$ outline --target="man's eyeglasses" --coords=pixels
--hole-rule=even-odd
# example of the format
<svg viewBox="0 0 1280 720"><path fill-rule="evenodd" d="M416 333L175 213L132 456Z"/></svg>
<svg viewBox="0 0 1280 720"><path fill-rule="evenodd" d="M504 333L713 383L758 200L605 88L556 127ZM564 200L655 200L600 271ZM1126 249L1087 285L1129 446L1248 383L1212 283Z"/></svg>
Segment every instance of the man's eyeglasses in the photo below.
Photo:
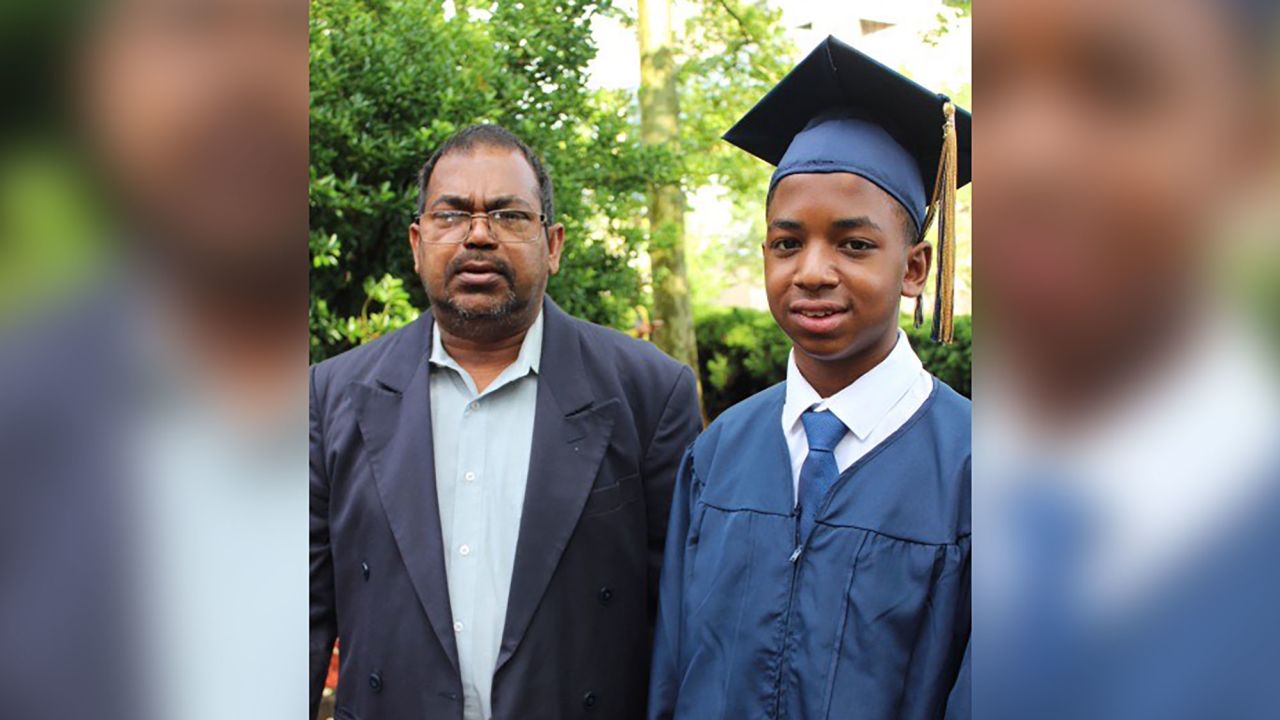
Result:
<svg viewBox="0 0 1280 720"><path fill-rule="evenodd" d="M539 228L546 228L546 216L519 209L502 208L480 213L473 213L457 210L443 210L423 214L422 237L425 242L444 244L465 242L472 232L476 219L485 218L488 222L490 234L498 241L505 244L522 244L537 241Z"/></svg>

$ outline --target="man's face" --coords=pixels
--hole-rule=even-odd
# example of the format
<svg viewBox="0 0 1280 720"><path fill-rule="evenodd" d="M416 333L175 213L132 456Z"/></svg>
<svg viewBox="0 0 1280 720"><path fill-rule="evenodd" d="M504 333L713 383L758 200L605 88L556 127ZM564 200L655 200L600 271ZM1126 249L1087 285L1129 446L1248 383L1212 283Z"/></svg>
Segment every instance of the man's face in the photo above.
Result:
<svg viewBox="0 0 1280 720"><path fill-rule="evenodd" d="M564 227L556 225L546 229L536 222L527 242L506 242L489 220L475 218L465 241L432 242L440 237L429 216L434 212L456 211L479 213L502 209L522 211L538 217L541 205L537 179L528 161L516 150L482 145L449 153L438 160L427 187L424 216L409 229L415 264L433 307L472 326L467 331L483 333L485 320L511 324L512 319L533 319L540 304L550 274L558 270ZM465 331L460 326L451 330L457 334Z"/></svg>
<svg viewBox="0 0 1280 720"><path fill-rule="evenodd" d="M241 288L257 277L278 284L281 274L300 279L301 239L306 233L305 195L307 164L307 4L296 0L112 0L85 50L80 98L85 132L103 169L103 180L121 206L131 230L142 235L153 253L165 257L165 265L188 276L215 274Z"/></svg>
<svg viewBox="0 0 1280 720"><path fill-rule="evenodd" d="M918 296L922 290L931 255L927 243L910 244L905 234L905 211L885 192L865 178L845 173L791 175L779 181L768 209L768 232L763 248L766 290L772 314L798 350L817 360L843 360L892 343L897 331L900 296Z"/></svg>
<svg viewBox="0 0 1280 720"><path fill-rule="evenodd" d="M1116 348L1151 320L1182 316L1179 305L1192 295L1219 238L1218 220L1246 177L1251 155L1258 155L1258 127L1246 106L1249 92L1219 3L1196 0L996 0L984 4L982 21L975 24L975 74L983 118L975 126L974 172L981 194L975 216L978 302L1020 350L1050 358Z"/></svg>

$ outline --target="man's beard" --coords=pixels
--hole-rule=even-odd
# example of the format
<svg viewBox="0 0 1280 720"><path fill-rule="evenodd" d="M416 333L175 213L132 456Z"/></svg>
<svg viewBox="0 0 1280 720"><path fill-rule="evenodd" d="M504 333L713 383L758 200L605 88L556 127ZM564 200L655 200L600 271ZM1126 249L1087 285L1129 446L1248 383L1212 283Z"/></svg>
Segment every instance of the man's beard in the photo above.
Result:
<svg viewBox="0 0 1280 720"><path fill-rule="evenodd" d="M465 253L452 260L446 270L444 284L445 291L438 296L432 293L424 278L423 282L434 313L437 319L442 321L453 335L475 340L499 339L522 329L522 320L530 305L530 298L520 298L515 291L515 270L503 261L490 257ZM506 280L507 286L499 302L483 308L468 308L458 305L447 291L450 282L463 263L472 260L482 260L493 264L496 272Z"/></svg>
<svg viewBox="0 0 1280 720"><path fill-rule="evenodd" d="M528 307L530 301L518 297L512 288L508 288L501 302L496 305L481 309L476 309L460 307L448 295L438 298L432 298L432 307L448 314L459 321L468 322L498 323L517 315Z"/></svg>

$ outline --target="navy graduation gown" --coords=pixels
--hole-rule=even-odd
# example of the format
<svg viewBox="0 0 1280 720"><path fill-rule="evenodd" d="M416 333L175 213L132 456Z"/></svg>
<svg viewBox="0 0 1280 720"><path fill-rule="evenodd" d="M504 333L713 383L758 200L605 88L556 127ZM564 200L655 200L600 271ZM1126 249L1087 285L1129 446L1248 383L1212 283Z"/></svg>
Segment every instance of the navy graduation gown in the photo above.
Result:
<svg viewBox="0 0 1280 720"><path fill-rule="evenodd" d="M662 573L649 717L696 720L815 719L903 720L969 717L968 646L970 627L970 402L936 379L932 394L905 425L841 474L819 511L810 537L799 539L790 458L780 424L786 384L779 384L729 409L689 448L678 475Z"/></svg>

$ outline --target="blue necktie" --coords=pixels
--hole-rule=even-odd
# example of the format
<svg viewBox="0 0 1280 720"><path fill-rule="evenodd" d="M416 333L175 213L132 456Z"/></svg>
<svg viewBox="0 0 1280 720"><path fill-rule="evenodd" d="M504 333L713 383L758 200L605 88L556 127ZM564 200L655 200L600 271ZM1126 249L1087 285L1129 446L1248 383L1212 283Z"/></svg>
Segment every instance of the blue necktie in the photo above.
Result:
<svg viewBox="0 0 1280 720"><path fill-rule="evenodd" d="M807 410L801 416L808 441L809 450L801 469L798 493L798 501L800 508L800 543L804 543L815 523L815 517L821 503L840 474L833 451L848 430L842 421L829 411Z"/></svg>

